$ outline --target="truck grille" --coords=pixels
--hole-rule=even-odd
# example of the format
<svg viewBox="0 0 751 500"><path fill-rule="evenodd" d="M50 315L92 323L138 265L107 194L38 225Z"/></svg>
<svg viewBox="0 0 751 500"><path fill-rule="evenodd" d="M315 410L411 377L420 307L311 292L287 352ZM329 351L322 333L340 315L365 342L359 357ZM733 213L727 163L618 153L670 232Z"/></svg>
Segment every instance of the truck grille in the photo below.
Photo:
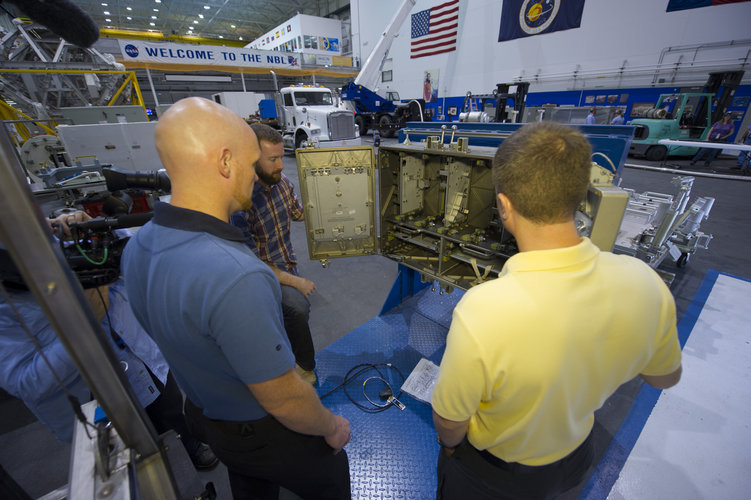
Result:
<svg viewBox="0 0 751 500"><path fill-rule="evenodd" d="M328 117L329 140L351 139L355 139L355 134L354 113L346 111L345 111L331 113Z"/></svg>

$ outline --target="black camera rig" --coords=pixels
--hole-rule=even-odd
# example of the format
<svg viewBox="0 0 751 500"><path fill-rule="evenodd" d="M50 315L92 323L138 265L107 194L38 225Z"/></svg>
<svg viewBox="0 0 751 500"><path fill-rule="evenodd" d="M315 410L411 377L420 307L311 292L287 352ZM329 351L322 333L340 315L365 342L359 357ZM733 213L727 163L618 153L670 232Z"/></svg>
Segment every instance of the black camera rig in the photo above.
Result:
<svg viewBox="0 0 751 500"><path fill-rule="evenodd" d="M130 235L127 231L118 231L141 226L152 218L153 212L133 214L127 212L133 204L126 201L130 198L122 190L137 188L169 193L172 187L165 171L128 171L114 166L102 167L102 173L106 181L107 190L111 193L109 203L105 202L104 207L110 210L105 217L100 217L84 222L70 224L71 241L59 240L65 258L84 288L104 285L115 281L120 273L120 261L122 253Z"/></svg>

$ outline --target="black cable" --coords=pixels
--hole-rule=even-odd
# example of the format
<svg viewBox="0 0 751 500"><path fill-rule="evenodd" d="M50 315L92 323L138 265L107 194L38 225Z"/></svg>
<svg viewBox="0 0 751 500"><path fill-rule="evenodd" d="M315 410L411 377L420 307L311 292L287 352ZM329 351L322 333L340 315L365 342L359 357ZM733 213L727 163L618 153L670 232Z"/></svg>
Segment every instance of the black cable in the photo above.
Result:
<svg viewBox="0 0 751 500"><path fill-rule="evenodd" d="M393 406L396 406L394 400L398 400L402 393L401 388L405 380L405 378L399 369L390 363L379 363L375 364L365 363L361 363L350 369L345 376L343 382L320 397L320 399L324 399L341 388L350 402L360 409L366 412L373 413L384 411ZM373 376L365 380L363 384L363 396L375 407L368 407L354 400L349 393L346 386L361 375L371 370L374 370L378 373L378 377ZM365 393L365 386L367 382L374 379L379 380L384 383L384 391L390 391L390 397L384 405L378 405L371 400ZM400 388L398 394L395 394L392 388L379 368L384 367L392 369L398 373L401 379Z"/></svg>

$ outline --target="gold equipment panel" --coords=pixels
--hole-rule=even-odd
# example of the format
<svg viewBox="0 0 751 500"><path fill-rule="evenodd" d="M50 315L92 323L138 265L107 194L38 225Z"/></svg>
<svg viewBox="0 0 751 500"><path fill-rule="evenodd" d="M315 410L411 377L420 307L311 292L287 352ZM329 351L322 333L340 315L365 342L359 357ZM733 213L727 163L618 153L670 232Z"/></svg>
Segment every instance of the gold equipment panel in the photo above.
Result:
<svg viewBox="0 0 751 500"><path fill-rule="evenodd" d="M495 192L492 180L492 163L496 147L468 146L462 139L447 146L430 137L426 142L380 146L375 167L372 147L318 149L310 148L296 150L310 259L323 259L379 253L421 273L424 279L440 281L443 285L464 289L497 277L507 259L519 251L513 236L505 230L498 215ZM605 169L593 163L590 189L577 214L577 227L581 235L590 236L602 250L611 250L624 211L627 194L612 184L612 176L604 175Z"/></svg>
<svg viewBox="0 0 751 500"><path fill-rule="evenodd" d="M372 254L377 252L377 243L374 192L374 157L373 148L359 146L346 148L298 149L296 153L301 195L304 211L309 255L312 260Z"/></svg>

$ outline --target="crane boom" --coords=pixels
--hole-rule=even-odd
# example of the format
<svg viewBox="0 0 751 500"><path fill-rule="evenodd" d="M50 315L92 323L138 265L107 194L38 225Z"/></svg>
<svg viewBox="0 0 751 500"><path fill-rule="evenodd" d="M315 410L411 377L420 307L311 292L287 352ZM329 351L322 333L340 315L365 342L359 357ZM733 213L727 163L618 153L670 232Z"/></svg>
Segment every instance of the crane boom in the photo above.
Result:
<svg viewBox="0 0 751 500"><path fill-rule="evenodd" d="M361 85L367 88L374 88L377 83L383 61L393 41L412 8L415 4L417 0L404 0L402 4L396 12L392 19L380 36L373 50L368 57L354 81L355 85Z"/></svg>

